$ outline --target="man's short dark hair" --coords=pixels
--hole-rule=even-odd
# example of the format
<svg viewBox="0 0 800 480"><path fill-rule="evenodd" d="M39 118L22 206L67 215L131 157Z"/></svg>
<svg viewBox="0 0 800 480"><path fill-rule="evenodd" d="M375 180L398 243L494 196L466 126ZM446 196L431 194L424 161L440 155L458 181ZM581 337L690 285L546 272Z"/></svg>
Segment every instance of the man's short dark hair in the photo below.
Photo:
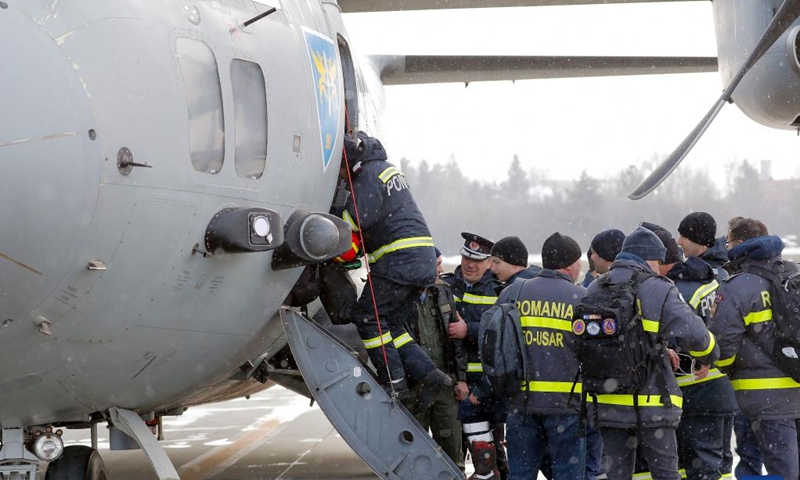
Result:
<svg viewBox="0 0 800 480"><path fill-rule="evenodd" d="M728 240L734 241L738 240L743 241L762 236L768 235L768 229L761 221L751 218L742 218L730 226L728 236Z"/></svg>

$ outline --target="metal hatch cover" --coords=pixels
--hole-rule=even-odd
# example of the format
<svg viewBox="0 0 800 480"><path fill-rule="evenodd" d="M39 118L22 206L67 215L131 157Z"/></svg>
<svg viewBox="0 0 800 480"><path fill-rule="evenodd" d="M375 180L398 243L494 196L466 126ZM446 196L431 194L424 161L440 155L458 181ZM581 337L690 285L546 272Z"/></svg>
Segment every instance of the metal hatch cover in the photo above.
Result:
<svg viewBox="0 0 800 480"><path fill-rule="evenodd" d="M465 476L400 403L393 401L351 351L332 335L297 311L283 308L281 315L293 355L310 390L328 419L355 453L382 479L399 480L463 480Z"/></svg>

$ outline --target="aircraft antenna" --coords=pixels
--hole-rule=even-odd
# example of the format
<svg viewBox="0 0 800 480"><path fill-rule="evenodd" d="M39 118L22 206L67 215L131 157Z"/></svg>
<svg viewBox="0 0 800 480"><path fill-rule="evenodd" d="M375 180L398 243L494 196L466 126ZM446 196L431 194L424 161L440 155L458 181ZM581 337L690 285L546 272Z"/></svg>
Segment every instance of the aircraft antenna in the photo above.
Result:
<svg viewBox="0 0 800 480"><path fill-rule="evenodd" d="M277 11L277 7L273 7L268 10L248 20L243 23L243 26L247 27L252 24L256 22Z"/></svg>

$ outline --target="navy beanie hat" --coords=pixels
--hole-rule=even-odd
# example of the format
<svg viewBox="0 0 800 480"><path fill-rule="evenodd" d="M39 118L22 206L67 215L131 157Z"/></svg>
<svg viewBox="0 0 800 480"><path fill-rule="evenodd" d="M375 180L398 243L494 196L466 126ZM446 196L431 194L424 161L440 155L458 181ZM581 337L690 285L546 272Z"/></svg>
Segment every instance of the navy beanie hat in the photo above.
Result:
<svg viewBox="0 0 800 480"><path fill-rule="evenodd" d="M501 239L494 243L491 250L491 255L496 257L512 265L526 267L528 259L528 251L521 239L515 236L508 236Z"/></svg>
<svg viewBox="0 0 800 480"><path fill-rule="evenodd" d="M437 248L439 247L434 247L435 249L436 258L440 257L441 255L441 251Z"/></svg>
<svg viewBox="0 0 800 480"><path fill-rule="evenodd" d="M623 232L617 229L609 229L597 234L593 239L591 243L591 248L600 257L607 261L614 261L616 255L620 252L625 236Z"/></svg>
<svg viewBox="0 0 800 480"><path fill-rule="evenodd" d="M716 236L716 223L713 217L709 214L705 212L695 212L686 216L680 223L678 230L682 236L700 245L711 247L715 246Z"/></svg>
<svg viewBox="0 0 800 480"><path fill-rule="evenodd" d="M638 227L624 239L621 252L633 254L645 260L658 260L664 263L667 250L657 235L651 231L643 227Z"/></svg>
<svg viewBox="0 0 800 480"><path fill-rule="evenodd" d="M582 254L581 248L575 240L570 237L561 235L558 231L546 239L542 248L542 264L544 268L554 270L560 269L568 267L581 258Z"/></svg>

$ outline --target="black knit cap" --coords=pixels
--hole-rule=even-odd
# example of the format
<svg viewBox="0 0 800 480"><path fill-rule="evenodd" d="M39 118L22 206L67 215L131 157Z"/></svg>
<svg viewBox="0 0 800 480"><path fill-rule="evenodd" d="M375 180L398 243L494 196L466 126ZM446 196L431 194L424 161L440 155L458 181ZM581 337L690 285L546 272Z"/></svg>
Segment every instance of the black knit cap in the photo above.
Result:
<svg viewBox="0 0 800 480"><path fill-rule="evenodd" d="M581 248L575 240L568 236L562 235L558 232L555 232L545 240L542 249L542 264L544 268L555 270L568 267L577 261L582 255Z"/></svg>
<svg viewBox="0 0 800 480"><path fill-rule="evenodd" d="M460 255L477 261L481 261L489 258L494 243L491 241L485 238L475 234L467 232L462 232L461 236L466 240L460 251Z"/></svg>
<svg viewBox="0 0 800 480"><path fill-rule="evenodd" d="M705 212L693 212L685 217L680 223L678 230L682 236L700 245L711 247L715 246L716 234L716 223L713 217L709 214Z"/></svg>
<svg viewBox="0 0 800 480"><path fill-rule="evenodd" d="M528 251L521 239L515 236L507 236L495 242L491 250L491 255L496 257L512 265L526 267L528 258Z"/></svg>
<svg viewBox="0 0 800 480"><path fill-rule="evenodd" d="M617 229L609 229L595 235L591 243L591 249L597 253L601 258L607 261L614 261L616 255L620 252L625 236L623 232Z"/></svg>
<svg viewBox="0 0 800 480"><path fill-rule="evenodd" d="M669 265L683 261L683 254L681 249L672 235L667 230L655 230L654 232L662 242L666 249L666 254L663 263Z"/></svg>
<svg viewBox="0 0 800 480"><path fill-rule="evenodd" d="M657 235L653 232L641 226L638 227L630 234L624 240L621 252L629 253L637 256L644 260L658 260L664 263L667 250Z"/></svg>

